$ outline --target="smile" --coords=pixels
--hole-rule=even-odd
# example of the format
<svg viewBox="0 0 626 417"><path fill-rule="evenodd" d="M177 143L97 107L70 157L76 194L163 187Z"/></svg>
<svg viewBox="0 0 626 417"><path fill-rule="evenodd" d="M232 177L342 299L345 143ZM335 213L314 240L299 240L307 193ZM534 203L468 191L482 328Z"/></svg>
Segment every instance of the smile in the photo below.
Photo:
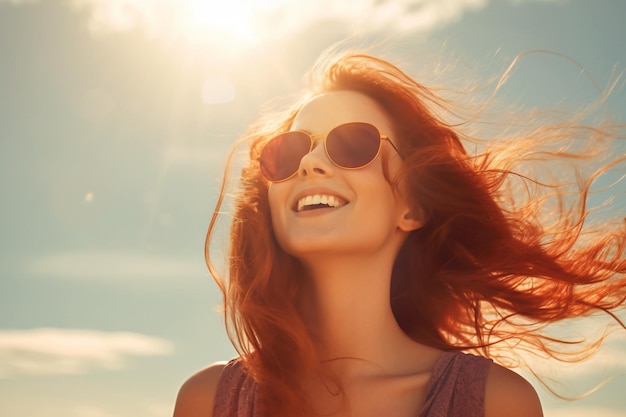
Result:
<svg viewBox="0 0 626 417"><path fill-rule="evenodd" d="M296 208L296 212L298 212L310 210L314 210L320 208L337 208L342 206L346 204L346 201L336 196L324 194L316 194L302 197L297 201Z"/></svg>

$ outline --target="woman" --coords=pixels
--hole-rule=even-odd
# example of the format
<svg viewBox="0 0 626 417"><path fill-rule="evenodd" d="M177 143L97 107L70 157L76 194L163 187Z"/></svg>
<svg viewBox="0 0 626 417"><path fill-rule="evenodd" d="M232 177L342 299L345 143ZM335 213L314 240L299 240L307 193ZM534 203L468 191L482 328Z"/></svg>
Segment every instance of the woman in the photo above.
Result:
<svg viewBox="0 0 626 417"><path fill-rule="evenodd" d="M514 345L532 347L535 351L557 357L567 354L540 329L547 323L623 306L626 295L626 246L623 229L607 232L594 241L580 239L585 213L563 210L548 224L539 220L541 205L554 203L550 198L512 201L514 180L521 178L526 187L534 183L510 169L515 161L531 154L540 140L561 138L564 130L545 129L543 137L521 138L511 146L468 156L457 131L433 115L447 103L387 62L366 55L344 54L316 68L311 89L290 111L259 123L246 138L251 147L249 164L243 169L231 231L229 285L217 280L224 293L227 324L241 357L226 364L219 362L191 377L180 390L174 417L224 416L542 416L541 406L533 387L520 376L493 361L505 362ZM597 127L600 138L613 135ZM551 196L565 202L564 193ZM583 184L582 201L589 187Z"/></svg>

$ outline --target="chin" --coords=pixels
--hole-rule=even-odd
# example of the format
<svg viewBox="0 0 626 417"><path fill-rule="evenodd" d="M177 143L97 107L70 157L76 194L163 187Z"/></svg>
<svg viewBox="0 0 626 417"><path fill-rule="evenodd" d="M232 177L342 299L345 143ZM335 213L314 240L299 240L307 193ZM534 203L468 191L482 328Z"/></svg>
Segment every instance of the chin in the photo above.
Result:
<svg viewBox="0 0 626 417"><path fill-rule="evenodd" d="M284 251L301 260L305 260L308 258L316 258L321 255L330 256L339 256L342 254L350 255L352 256L360 252L363 256L367 256L381 246L375 242L369 242L363 239L356 241L353 239L349 240L344 237L341 239L331 239L327 236L319 239L293 240L288 242L281 242L280 244Z"/></svg>
<svg viewBox="0 0 626 417"><path fill-rule="evenodd" d="M311 255L326 252L332 252L338 250L337 246L327 242L317 242L309 240L304 242L301 241L280 243L284 251L297 258L307 257L305 255Z"/></svg>

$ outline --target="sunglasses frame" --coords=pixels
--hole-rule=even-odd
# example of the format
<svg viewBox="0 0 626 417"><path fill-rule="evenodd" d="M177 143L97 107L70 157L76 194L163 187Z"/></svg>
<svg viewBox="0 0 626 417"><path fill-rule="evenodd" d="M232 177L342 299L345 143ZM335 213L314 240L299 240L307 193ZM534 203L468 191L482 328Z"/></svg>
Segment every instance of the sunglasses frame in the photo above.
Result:
<svg viewBox="0 0 626 417"><path fill-rule="evenodd" d="M300 130L292 130L277 135L270 139L265 146L276 139L284 135L291 133L302 133L309 137L310 141L310 145L308 151L300 157L302 158L311 152L316 141L322 139L325 153L329 160L336 166L342 169L351 170L355 170L365 168L374 162L378 157L381 151L383 141L387 141L400 156L400 152L396 146L387 135L381 134L377 127L370 123L364 122L348 122L339 125L327 132L323 133L312 134L308 132ZM371 127L378 133L379 139L379 145L376 153L368 163L355 167L345 167L337 163L328 152L327 143L328 136L337 129L352 124L366 125ZM284 179L274 180L267 178L261 169L264 178L273 183L278 183L286 181L294 177L298 173L298 169ZM261 160L264 149L263 149L259 158L259 162L262 167Z"/></svg>

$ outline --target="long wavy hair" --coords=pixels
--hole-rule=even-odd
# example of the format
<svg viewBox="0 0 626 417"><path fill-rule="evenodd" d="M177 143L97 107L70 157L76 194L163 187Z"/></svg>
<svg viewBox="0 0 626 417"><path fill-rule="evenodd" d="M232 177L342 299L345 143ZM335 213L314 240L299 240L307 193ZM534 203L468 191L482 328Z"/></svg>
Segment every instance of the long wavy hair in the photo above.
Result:
<svg viewBox="0 0 626 417"><path fill-rule="evenodd" d="M299 109L314 95L330 91L350 90L362 93L378 101L393 123L403 165L398 177L388 179L427 220L425 226L409 235L399 253L393 267L390 302L397 322L414 341L444 350L471 350L505 364L517 348L565 360L581 360L598 342L586 342L573 352L571 345L579 341L554 337L544 331L549 324L598 312L608 313L623 328L614 311L626 303L626 234L625 221L589 226L587 201L592 183L606 170L625 162L626 156L605 162L595 173L585 175L574 167L575 181L545 181L527 167L562 166L602 156L596 146L621 138L623 127L610 124L588 127L574 122L537 126L531 131L481 143L463 132L464 123L445 122L443 115L458 116L454 104L384 60L364 54L346 53L322 60L311 72L309 90L289 109L260 119L241 140L249 145L249 160L243 169L234 202L228 258L228 280L221 277L209 257L210 244L225 190L223 186L209 230L206 248L209 267L223 293L227 330L249 373L259 385L265 407L277 416L311 413L302 385L303 376L315 373L320 362L300 311L301 291L306 272L299 261L281 249L272 230L268 200L268 184L259 170L259 154L265 143L279 132L288 131ZM481 150L469 155L463 144L473 143ZM584 144L577 151L575 143Z"/></svg>

